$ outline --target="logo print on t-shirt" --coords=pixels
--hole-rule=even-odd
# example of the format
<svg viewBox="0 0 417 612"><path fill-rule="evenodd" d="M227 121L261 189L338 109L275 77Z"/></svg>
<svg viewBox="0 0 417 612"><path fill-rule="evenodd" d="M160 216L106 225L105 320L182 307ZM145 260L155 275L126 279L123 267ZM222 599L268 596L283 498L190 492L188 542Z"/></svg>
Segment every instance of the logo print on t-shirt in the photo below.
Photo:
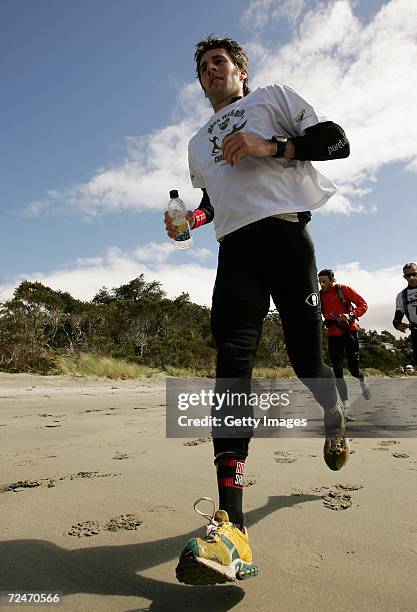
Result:
<svg viewBox="0 0 417 612"><path fill-rule="evenodd" d="M246 109L233 109L212 123L208 128L208 134L212 136L209 141L212 145L212 149L210 154L214 159L215 165L222 161L225 165L221 151L221 146L223 141L226 137L234 134L241 130L245 127L247 120L242 120ZM233 117L234 123L230 124Z"/></svg>
<svg viewBox="0 0 417 612"><path fill-rule="evenodd" d="M301 109L299 113L297 115L295 119L295 123L300 122L303 120L305 113L305 109Z"/></svg>
<svg viewBox="0 0 417 612"><path fill-rule="evenodd" d="M318 295L315 293L311 293L305 300L305 302L309 305L314 307L318 305L319 301Z"/></svg>
<svg viewBox="0 0 417 612"><path fill-rule="evenodd" d="M211 154L211 155L215 155L217 151L218 152L222 150L221 149L217 142L220 139L216 136L213 136L213 138L209 138L209 143L210 141L213 145L213 148Z"/></svg>
<svg viewBox="0 0 417 612"><path fill-rule="evenodd" d="M222 143L225 137L235 134L244 128L247 122L246 120L241 124L239 120L233 124L232 129L227 133L222 136ZM213 147L210 155L214 156L222 150L218 143L219 139L219 136L213 134L213 138L209 138L209 142L213 143ZM221 129L226 129L227 124L222 128L223 123L218 126ZM215 162L222 161L222 156L219 156L220 160L216 158ZM230 122L228 118L227 123Z"/></svg>
<svg viewBox="0 0 417 612"><path fill-rule="evenodd" d="M224 130L226 129L230 121L230 117L226 119L226 120L219 124L219 129L223 131Z"/></svg>

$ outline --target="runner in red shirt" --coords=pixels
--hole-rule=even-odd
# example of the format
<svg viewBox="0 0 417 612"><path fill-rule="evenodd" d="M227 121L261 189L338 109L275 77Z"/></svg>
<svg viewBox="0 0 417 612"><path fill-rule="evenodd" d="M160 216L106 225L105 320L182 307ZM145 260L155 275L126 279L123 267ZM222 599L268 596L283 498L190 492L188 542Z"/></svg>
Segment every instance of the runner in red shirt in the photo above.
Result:
<svg viewBox="0 0 417 612"><path fill-rule="evenodd" d="M322 313L327 330L329 354L336 380L337 387L344 409L346 420L350 421L354 420L349 402L347 386L343 374L343 361L345 354L351 375L359 379L363 396L366 400L371 398L370 389L360 368L359 353L359 344L357 331L360 327L355 321L367 311L368 306L365 300L351 288L345 285L336 284L334 273L331 269L324 269L319 272L319 277Z"/></svg>

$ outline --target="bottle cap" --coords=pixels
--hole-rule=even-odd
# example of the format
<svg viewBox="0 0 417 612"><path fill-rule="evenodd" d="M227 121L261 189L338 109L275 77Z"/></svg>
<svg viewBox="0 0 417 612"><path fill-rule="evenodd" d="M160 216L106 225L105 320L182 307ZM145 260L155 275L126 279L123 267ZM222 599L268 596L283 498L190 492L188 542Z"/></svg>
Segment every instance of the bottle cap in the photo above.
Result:
<svg viewBox="0 0 417 612"><path fill-rule="evenodd" d="M179 197L178 190L171 190L169 193L171 199L176 198L178 198Z"/></svg>

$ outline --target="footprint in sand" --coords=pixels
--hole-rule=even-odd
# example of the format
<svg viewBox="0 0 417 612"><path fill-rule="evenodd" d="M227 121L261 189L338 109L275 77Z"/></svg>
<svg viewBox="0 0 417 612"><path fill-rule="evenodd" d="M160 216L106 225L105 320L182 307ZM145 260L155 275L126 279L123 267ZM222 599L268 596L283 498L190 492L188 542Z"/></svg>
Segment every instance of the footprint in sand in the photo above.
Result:
<svg viewBox="0 0 417 612"><path fill-rule="evenodd" d="M93 478L114 477L119 476L122 474L110 473L102 473L97 470L95 471L81 471L77 473L73 474L69 474L62 477L59 479L62 480L68 478L72 480L80 478L84 479L85 478Z"/></svg>
<svg viewBox="0 0 417 612"><path fill-rule="evenodd" d="M89 537L100 534L100 527L98 521L93 521L87 520L89 521L80 522L72 526L70 530L67 533L68 535L81 538L82 537Z"/></svg>
<svg viewBox="0 0 417 612"><path fill-rule="evenodd" d="M280 463L292 463L296 461L297 459L290 453L286 451L275 451L274 454L274 458L275 462Z"/></svg>
<svg viewBox="0 0 417 612"><path fill-rule="evenodd" d="M104 528L109 531L114 532L124 530L136 530L144 521L136 514L123 514L112 518L105 524Z"/></svg>
<svg viewBox="0 0 417 612"><path fill-rule="evenodd" d="M400 453L392 453L392 456L396 458L408 458L411 456L408 453L404 452Z"/></svg>
<svg viewBox="0 0 417 612"><path fill-rule="evenodd" d="M335 485L337 489L338 489L346 491L352 491L359 490L363 488L363 484L361 483L356 484L352 483L339 483Z"/></svg>
<svg viewBox="0 0 417 612"><path fill-rule="evenodd" d="M382 440L379 444L379 446L384 447L385 447L398 444L401 443L397 440Z"/></svg>
<svg viewBox="0 0 417 612"><path fill-rule="evenodd" d="M188 441L182 444L185 446L196 446L211 441L211 439L210 437L206 437L204 438L200 438Z"/></svg>
<svg viewBox="0 0 417 612"><path fill-rule="evenodd" d="M67 535L75 537L89 537L97 535L103 530L114 532L125 530L136 530L143 522L139 515L133 514L125 514L110 518L108 522L101 526L99 521L89 520L72 525L70 529L67 533Z"/></svg>
<svg viewBox="0 0 417 612"><path fill-rule="evenodd" d="M117 460L125 460L133 457L134 455L134 453L124 453L116 452L112 459Z"/></svg>
<svg viewBox="0 0 417 612"><path fill-rule="evenodd" d="M325 507L335 511L344 510L348 509L352 507L352 501L350 493L343 493L339 491L335 490L329 490L327 494L322 495L323 500L323 504Z"/></svg>
<svg viewBox="0 0 417 612"><path fill-rule="evenodd" d="M24 489L38 487L42 486L41 482L37 481L23 480L25 481L20 481L0 486L0 493L11 491L18 492Z"/></svg>

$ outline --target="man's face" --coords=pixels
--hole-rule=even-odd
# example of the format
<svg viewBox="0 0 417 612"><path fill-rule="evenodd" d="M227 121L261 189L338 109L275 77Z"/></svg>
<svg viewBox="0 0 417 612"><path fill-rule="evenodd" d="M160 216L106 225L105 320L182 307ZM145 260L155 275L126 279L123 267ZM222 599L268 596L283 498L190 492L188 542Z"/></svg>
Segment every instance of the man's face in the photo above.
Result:
<svg viewBox="0 0 417 612"><path fill-rule="evenodd" d="M329 288L333 286L334 280L332 280L326 275L324 276L320 276L318 277L320 286L323 291L327 291Z"/></svg>
<svg viewBox="0 0 417 612"><path fill-rule="evenodd" d="M404 271L403 275L406 280L408 283L409 287L413 288L417 287L417 265L415 265L404 269Z"/></svg>
<svg viewBox="0 0 417 612"><path fill-rule="evenodd" d="M214 108L220 103L229 98L243 95L243 83L247 75L246 70L238 68L233 62L225 49L220 48L209 50L202 56L199 67L199 71L201 83L206 95L210 100Z"/></svg>

